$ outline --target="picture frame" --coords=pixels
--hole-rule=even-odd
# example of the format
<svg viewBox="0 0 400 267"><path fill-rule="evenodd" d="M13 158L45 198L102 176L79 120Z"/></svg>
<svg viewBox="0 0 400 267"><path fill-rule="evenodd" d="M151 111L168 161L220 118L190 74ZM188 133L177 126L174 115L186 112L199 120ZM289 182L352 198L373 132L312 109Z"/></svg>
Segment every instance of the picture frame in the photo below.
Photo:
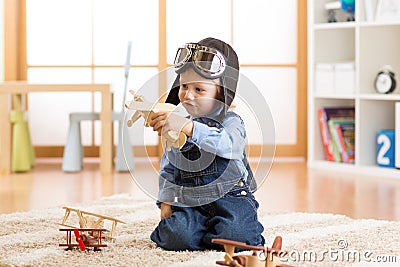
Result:
<svg viewBox="0 0 400 267"><path fill-rule="evenodd" d="M400 22L400 0L378 0L377 5L375 17L376 22Z"/></svg>

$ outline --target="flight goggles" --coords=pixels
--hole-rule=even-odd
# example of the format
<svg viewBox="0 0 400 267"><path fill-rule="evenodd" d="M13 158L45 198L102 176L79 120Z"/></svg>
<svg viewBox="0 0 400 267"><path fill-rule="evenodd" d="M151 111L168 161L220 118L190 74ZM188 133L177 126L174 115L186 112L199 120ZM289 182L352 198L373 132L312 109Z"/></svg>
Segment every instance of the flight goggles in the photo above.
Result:
<svg viewBox="0 0 400 267"><path fill-rule="evenodd" d="M178 74L185 67L187 62L192 62L195 71L200 75L205 78L210 79L215 79L221 77L225 70L226 66L226 60L223 54L216 49L204 46L194 43L187 43L182 47L178 49L175 57L174 64L175 70Z"/></svg>

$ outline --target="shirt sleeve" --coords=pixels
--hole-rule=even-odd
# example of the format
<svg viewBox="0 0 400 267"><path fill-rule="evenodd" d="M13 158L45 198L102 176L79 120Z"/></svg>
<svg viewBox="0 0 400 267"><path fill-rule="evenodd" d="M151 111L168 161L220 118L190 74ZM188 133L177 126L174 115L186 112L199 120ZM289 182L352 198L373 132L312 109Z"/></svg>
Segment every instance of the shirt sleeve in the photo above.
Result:
<svg viewBox="0 0 400 267"><path fill-rule="evenodd" d="M213 153L221 157L229 159L238 159L242 160L244 156L243 152L245 147L245 140L246 136L244 124L241 118L237 115L227 115L223 121L221 128L208 126L208 125L195 121L193 121L193 133L191 141L205 151Z"/></svg>

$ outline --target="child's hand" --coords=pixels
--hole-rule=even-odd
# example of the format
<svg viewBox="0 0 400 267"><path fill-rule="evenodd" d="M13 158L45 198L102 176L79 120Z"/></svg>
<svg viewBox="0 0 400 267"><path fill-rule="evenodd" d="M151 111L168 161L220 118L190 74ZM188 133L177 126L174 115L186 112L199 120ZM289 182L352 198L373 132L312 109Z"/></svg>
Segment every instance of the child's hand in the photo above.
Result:
<svg viewBox="0 0 400 267"><path fill-rule="evenodd" d="M193 122L190 120L181 116L174 114L170 112L158 112L153 114L151 118L150 126L153 127L153 130L158 132L159 137L170 131L181 132L181 131L188 136L192 136L193 130Z"/></svg>
<svg viewBox="0 0 400 267"><path fill-rule="evenodd" d="M166 218L168 218L172 216L172 212L171 205L167 203L162 202L160 207L161 209L161 216L160 214L161 219Z"/></svg>

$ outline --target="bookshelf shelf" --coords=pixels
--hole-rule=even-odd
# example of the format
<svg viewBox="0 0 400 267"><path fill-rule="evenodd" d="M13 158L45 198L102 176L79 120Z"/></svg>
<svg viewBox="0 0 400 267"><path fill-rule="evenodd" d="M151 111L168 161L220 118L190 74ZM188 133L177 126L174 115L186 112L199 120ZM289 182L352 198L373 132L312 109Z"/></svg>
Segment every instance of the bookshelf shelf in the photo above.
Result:
<svg viewBox="0 0 400 267"><path fill-rule="evenodd" d="M356 24L353 22L338 22L336 23L323 23L315 24L314 26L314 30L324 30L337 29L350 28L354 28Z"/></svg>
<svg viewBox="0 0 400 267"><path fill-rule="evenodd" d="M396 101L400 101L400 94L389 94L385 95L377 94L362 94L358 97L361 99L367 100L371 100Z"/></svg>
<svg viewBox="0 0 400 267"><path fill-rule="evenodd" d="M354 99L357 97L354 95L347 95L333 94L329 95L331 94L324 95L326 94L317 94L313 97L323 99Z"/></svg>
<svg viewBox="0 0 400 267"><path fill-rule="evenodd" d="M337 11L338 23L327 23L327 12L323 6L332 0L308 0L308 141L308 163L310 167L335 171L343 171L368 175L400 178L400 169L378 167L376 163L376 136L378 131L384 129L395 129L395 103L400 101L400 22L387 22L367 21L364 9L364 0L356 0L355 22L346 22L347 15L342 11ZM332 162L327 161L322 141L317 112L319 107L340 107L342 106L352 106L355 110L355 139L356 155L354 164ZM349 61L354 62L354 92L344 94L340 93L316 91L315 85L317 64L322 63L334 64ZM374 82L376 75L384 65L391 65L397 79L397 88L393 93L384 95L376 92L374 88ZM374 7L378 0L372 0Z"/></svg>
<svg viewBox="0 0 400 267"><path fill-rule="evenodd" d="M366 27L364 28L371 27L385 27L396 26L400 26L400 22L361 22L357 24L361 27Z"/></svg>
<svg viewBox="0 0 400 267"><path fill-rule="evenodd" d="M335 172L343 172L347 173L350 172L357 174L363 175L374 176L381 178L385 177L399 179L399 170L391 168L384 168L376 166L364 165L350 164L331 162L324 160L315 160L308 165L311 167L317 169L325 170Z"/></svg>

